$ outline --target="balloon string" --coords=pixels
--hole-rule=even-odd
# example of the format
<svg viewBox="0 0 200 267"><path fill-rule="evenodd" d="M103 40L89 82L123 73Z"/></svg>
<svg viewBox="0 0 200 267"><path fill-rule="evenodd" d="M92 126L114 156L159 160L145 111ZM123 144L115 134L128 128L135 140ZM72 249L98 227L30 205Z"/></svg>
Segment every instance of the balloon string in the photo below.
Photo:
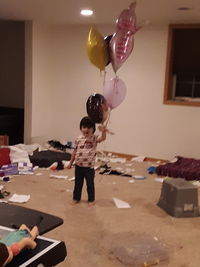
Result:
<svg viewBox="0 0 200 267"><path fill-rule="evenodd" d="M105 127L106 128L106 132L110 134L110 135L114 135L114 132L112 132L108 129L107 128L108 123L110 119L111 111L111 109L109 109L108 117L106 121L102 124L104 128Z"/></svg>
<svg viewBox="0 0 200 267"><path fill-rule="evenodd" d="M104 76L103 77L103 88L105 84L106 75L107 73L105 69L104 70L100 70L100 77Z"/></svg>
<svg viewBox="0 0 200 267"><path fill-rule="evenodd" d="M107 74L106 70L104 70L103 79L103 87L105 84L106 74Z"/></svg>
<svg viewBox="0 0 200 267"><path fill-rule="evenodd" d="M108 117L104 123L105 128L107 128L108 123L110 119L111 109L109 107Z"/></svg>

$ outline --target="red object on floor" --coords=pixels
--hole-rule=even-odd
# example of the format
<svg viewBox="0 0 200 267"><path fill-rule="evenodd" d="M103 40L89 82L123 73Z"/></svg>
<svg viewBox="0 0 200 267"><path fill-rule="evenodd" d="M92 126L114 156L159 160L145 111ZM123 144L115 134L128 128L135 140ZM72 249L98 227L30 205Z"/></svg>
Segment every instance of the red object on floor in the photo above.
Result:
<svg viewBox="0 0 200 267"><path fill-rule="evenodd" d="M56 170L57 169L58 163L56 162L54 162L48 169L52 170Z"/></svg>
<svg viewBox="0 0 200 267"><path fill-rule="evenodd" d="M177 160L178 161L172 162L170 162L163 165L158 165L160 166L156 167L156 174L162 176L166 176L176 178L183 178L187 180L200 180L200 161L199 159L189 158L185 158L180 156L176 156Z"/></svg>
<svg viewBox="0 0 200 267"><path fill-rule="evenodd" d="M2 165L6 165L11 163L10 158L10 149L8 148L0 148L0 168Z"/></svg>

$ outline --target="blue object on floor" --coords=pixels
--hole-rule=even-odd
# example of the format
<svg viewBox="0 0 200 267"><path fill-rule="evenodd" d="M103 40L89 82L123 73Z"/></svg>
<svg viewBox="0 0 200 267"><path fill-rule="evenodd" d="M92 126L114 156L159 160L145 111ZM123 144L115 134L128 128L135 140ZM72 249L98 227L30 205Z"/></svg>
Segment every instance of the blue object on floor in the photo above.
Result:
<svg viewBox="0 0 200 267"><path fill-rule="evenodd" d="M150 166L147 170L149 174L151 174L155 173L156 169L156 167L154 166Z"/></svg>

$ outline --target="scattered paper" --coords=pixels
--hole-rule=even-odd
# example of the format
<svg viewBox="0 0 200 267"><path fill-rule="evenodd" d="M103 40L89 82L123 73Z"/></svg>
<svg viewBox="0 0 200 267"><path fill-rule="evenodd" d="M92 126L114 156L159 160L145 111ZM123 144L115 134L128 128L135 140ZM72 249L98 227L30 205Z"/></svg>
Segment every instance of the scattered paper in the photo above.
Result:
<svg viewBox="0 0 200 267"><path fill-rule="evenodd" d="M68 168L66 167L69 165L70 161L62 160L62 162L64 166L64 168Z"/></svg>
<svg viewBox="0 0 200 267"><path fill-rule="evenodd" d="M75 177L71 177L73 178L70 178L67 180L71 181L75 180Z"/></svg>
<svg viewBox="0 0 200 267"><path fill-rule="evenodd" d="M144 156L136 156L138 157L134 157L130 160L132 161L143 162L144 161L146 157Z"/></svg>
<svg viewBox="0 0 200 267"><path fill-rule="evenodd" d="M64 179L66 180L68 177L69 176L63 175L56 175L50 174L49 177L51 178Z"/></svg>
<svg viewBox="0 0 200 267"><path fill-rule="evenodd" d="M113 198L115 204L117 208L131 208L131 207L128 203L117 198Z"/></svg>
<svg viewBox="0 0 200 267"><path fill-rule="evenodd" d="M157 241L158 241L158 239L155 235L154 237L154 240Z"/></svg>
<svg viewBox="0 0 200 267"><path fill-rule="evenodd" d="M156 176L155 181L162 183L164 183L162 182L166 179L165 178L161 178L157 177Z"/></svg>
<svg viewBox="0 0 200 267"><path fill-rule="evenodd" d="M128 167L130 167L134 164L132 163L131 163L124 164Z"/></svg>
<svg viewBox="0 0 200 267"><path fill-rule="evenodd" d="M136 181L132 179L127 182L131 183L134 183Z"/></svg>
<svg viewBox="0 0 200 267"><path fill-rule="evenodd" d="M0 185L0 189L1 191L4 187L4 185Z"/></svg>
<svg viewBox="0 0 200 267"><path fill-rule="evenodd" d="M200 187L200 181L192 181L192 184L196 186Z"/></svg>
<svg viewBox="0 0 200 267"><path fill-rule="evenodd" d="M175 157L170 161L168 162L173 163L174 163L178 161L178 159L179 158Z"/></svg>
<svg viewBox="0 0 200 267"><path fill-rule="evenodd" d="M5 200L1 200L0 198L0 203L7 203L9 202Z"/></svg>
<svg viewBox="0 0 200 267"><path fill-rule="evenodd" d="M9 199L8 200L8 201L13 202L19 203L23 203L27 202L30 198L30 195L25 195L13 194L13 196Z"/></svg>
<svg viewBox="0 0 200 267"><path fill-rule="evenodd" d="M138 175L134 175L133 178L137 180L142 180L147 178L144 176Z"/></svg>
<svg viewBox="0 0 200 267"><path fill-rule="evenodd" d="M40 167L38 166L34 166L33 168L33 172L34 171Z"/></svg>
<svg viewBox="0 0 200 267"><path fill-rule="evenodd" d="M126 158L110 158L109 161L113 163L125 163L126 162Z"/></svg>
<svg viewBox="0 0 200 267"><path fill-rule="evenodd" d="M97 166L96 167L95 165L94 170L97 170L101 168L101 166L99 165Z"/></svg>

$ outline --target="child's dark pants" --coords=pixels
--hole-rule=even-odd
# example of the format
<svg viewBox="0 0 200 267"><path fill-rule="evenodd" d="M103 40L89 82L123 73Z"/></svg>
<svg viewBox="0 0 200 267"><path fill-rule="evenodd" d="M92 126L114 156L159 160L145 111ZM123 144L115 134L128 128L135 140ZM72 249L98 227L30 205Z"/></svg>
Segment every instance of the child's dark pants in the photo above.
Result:
<svg viewBox="0 0 200 267"><path fill-rule="evenodd" d="M93 202L95 199L95 193L94 182L95 172L94 168L86 167L80 167L76 165L75 168L75 185L73 193L73 199L79 201L81 200L81 196L83 184L84 182L84 178L86 178L87 190L88 196L88 200L89 202Z"/></svg>

